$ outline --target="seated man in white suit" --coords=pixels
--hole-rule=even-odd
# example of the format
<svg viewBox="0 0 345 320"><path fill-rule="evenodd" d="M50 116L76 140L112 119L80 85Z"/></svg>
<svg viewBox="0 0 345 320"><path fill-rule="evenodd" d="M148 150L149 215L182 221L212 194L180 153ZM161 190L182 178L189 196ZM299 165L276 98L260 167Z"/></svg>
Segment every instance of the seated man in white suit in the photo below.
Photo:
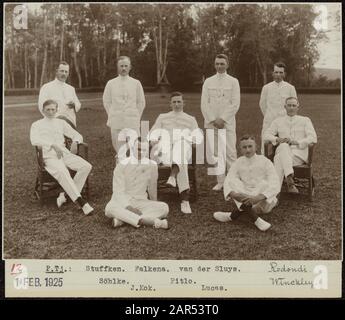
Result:
<svg viewBox="0 0 345 320"><path fill-rule="evenodd" d="M78 204L86 215L92 212L93 208L83 199L80 193L92 168L91 164L82 158L76 155L77 143L83 142L83 137L65 121L56 117L58 105L54 100L46 100L42 106L42 111L44 118L37 121L32 124L30 134L30 138L32 145L42 147L43 157L45 168L59 183L72 201ZM57 199L57 206L60 207L66 202L65 194L63 191ZM72 139L71 151L66 148L64 136ZM72 180L70 174L68 168L77 172Z"/></svg>
<svg viewBox="0 0 345 320"><path fill-rule="evenodd" d="M119 227L126 223L138 228L142 225L147 225L162 229L168 229L168 225L167 216L170 209L166 203L157 201L157 187L158 171L157 164L146 157L148 150L145 150L145 144L140 142L138 138L134 144L134 156L132 152L130 157L121 159L116 166L113 175L113 192L112 197L106 206L105 211L106 216L113 219L113 227Z"/></svg>
<svg viewBox="0 0 345 320"><path fill-rule="evenodd" d="M224 196L226 200L233 199L238 209L231 212L214 212L214 218L221 222L228 222L236 219L243 214L247 215L259 230L264 231L268 230L272 225L258 216L263 213L269 213L277 204L277 199L276 197L280 190L278 177L272 162L263 155L256 155L256 144L253 136L245 135L240 140L240 147L242 156L235 161L231 167L224 183Z"/></svg>
<svg viewBox="0 0 345 320"><path fill-rule="evenodd" d="M192 156L192 142L200 144L203 140L203 136L202 132L199 128L196 119L183 111L184 106L183 95L179 92L172 92L170 100L170 104L172 111L159 115L150 132L149 138L154 145L152 152L154 160L160 163L171 166L171 173L167 183L174 187L178 187L179 193L182 200L181 205L181 211L188 214L192 212L189 201L189 189L190 189L188 173L188 165ZM161 155L156 158L157 154Z"/></svg>
<svg viewBox="0 0 345 320"><path fill-rule="evenodd" d="M272 142L273 145L278 145L274 158L274 165L280 180L280 188L281 186L285 175L288 188L288 192L295 193L299 192L294 183L293 174L293 166L302 164L307 162L308 156L308 145L317 142L317 135L310 119L307 117L297 115L299 108L299 103L297 97L288 97L285 102L285 107L287 115L274 120L270 126L266 131L264 135L264 140Z"/></svg>

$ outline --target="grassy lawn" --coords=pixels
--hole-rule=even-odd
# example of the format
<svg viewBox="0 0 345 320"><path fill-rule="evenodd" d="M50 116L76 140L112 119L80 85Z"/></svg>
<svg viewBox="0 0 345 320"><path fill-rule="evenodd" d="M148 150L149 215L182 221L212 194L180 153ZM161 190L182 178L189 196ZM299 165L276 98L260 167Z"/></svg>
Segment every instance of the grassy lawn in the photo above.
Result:
<svg viewBox="0 0 345 320"><path fill-rule="evenodd" d="M245 219L225 224L214 221L212 215L214 211L228 209L221 193L210 191L215 182L215 177L206 175L206 169L203 165L198 167L199 201L192 205L193 215L184 215L179 212L179 202L169 201L169 230L155 230L149 227L136 229L130 226L113 229L109 219L104 216L104 209L111 196L114 161L109 129L106 125L106 115L101 102L88 101L83 104L78 116L78 129L90 146L89 160L94 166L90 177L91 189L91 203L96 209L94 214L86 217L70 203L58 210L53 199L42 207L34 198L33 193L36 174L36 162L34 150L29 141L29 131L32 122L41 117L36 107L16 108L5 108L4 116L4 258L67 259L219 259L223 260L288 259L328 259L335 260L341 258L341 128L340 95L300 95L301 114L311 117L319 139L314 155L316 186L315 200L311 203L304 197L282 197L280 204L270 215L265 217L273 226L266 234L259 231ZM259 142L262 120L258 104L259 94L243 94L240 109L237 115L237 136L253 132ZM158 115L169 110L167 96L148 94L143 120L150 120L151 125ZM203 125L199 94L186 94L186 111L197 118L199 125ZM98 98L102 93L94 93L86 98ZM34 100L21 97L19 104ZM11 97L9 104L17 101Z"/></svg>

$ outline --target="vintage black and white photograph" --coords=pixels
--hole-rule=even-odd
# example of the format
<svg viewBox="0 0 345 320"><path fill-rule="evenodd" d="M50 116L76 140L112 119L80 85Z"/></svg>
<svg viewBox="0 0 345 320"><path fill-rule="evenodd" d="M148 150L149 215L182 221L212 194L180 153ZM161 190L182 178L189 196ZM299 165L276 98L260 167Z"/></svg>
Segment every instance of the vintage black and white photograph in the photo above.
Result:
<svg viewBox="0 0 345 320"><path fill-rule="evenodd" d="M341 3L84 3L10 3L4 4L3 58L3 259L219 260L342 260L342 107L341 96L342 74L342 25Z"/></svg>

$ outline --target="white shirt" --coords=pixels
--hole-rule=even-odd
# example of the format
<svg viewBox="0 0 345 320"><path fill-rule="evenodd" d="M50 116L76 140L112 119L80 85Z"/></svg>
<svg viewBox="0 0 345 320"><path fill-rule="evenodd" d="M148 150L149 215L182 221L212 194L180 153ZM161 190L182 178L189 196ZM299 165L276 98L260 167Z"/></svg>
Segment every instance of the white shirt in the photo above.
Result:
<svg viewBox="0 0 345 320"><path fill-rule="evenodd" d="M231 166L224 183L224 195L226 199L232 191L244 193L253 195L257 195L258 190L268 199L276 196L280 191L279 179L275 169L271 161L262 155L255 154L250 158L243 156L239 157ZM265 186L263 191L259 186Z"/></svg>
<svg viewBox="0 0 345 320"><path fill-rule="evenodd" d="M145 98L143 88L139 80L137 80L129 76L119 76L108 81L103 94L103 104L108 116L107 125L112 128L117 129L129 128L136 129L140 129L140 121L145 105Z"/></svg>
<svg viewBox="0 0 345 320"><path fill-rule="evenodd" d="M42 114L43 104L46 100L52 99L58 103L58 109L57 116L61 115L69 119L76 127L76 113L81 109L81 104L76 94L74 87L64 82L57 80L59 79L55 79L47 83L42 86L40 90L38 103L39 109ZM71 101L73 101L75 105L75 110L70 108L66 104Z"/></svg>
<svg viewBox="0 0 345 320"><path fill-rule="evenodd" d="M225 120L225 128L234 125L235 121L235 116L240 106L240 87L237 79L225 73L221 74L217 73L217 74L206 79L202 87L201 110L205 120L205 128L214 128L210 123L218 118Z"/></svg>
<svg viewBox="0 0 345 320"><path fill-rule="evenodd" d="M83 137L75 130L64 120L55 118L51 119L45 117L45 118L35 121L31 126L30 135L30 139L33 146L41 146L43 151L43 158L56 158L57 156L56 152L51 147L54 143L62 148L64 153L71 153L65 146L65 142L64 135L70 138L75 142L79 143L83 142Z"/></svg>
<svg viewBox="0 0 345 320"><path fill-rule="evenodd" d="M286 116L275 119L270 126L266 131L264 136L264 140L271 141L273 145L277 145L277 137L282 138L289 138L298 142L298 145L291 145L290 147L293 154L296 155L306 162L308 158L308 145L311 143L317 143L317 136L311 120L307 117L296 115L292 117L286 115Z"/></svg>
<svg viewBox="0 0 345 320"><path fill-rule="evenodd" d="M273 81L263 86L260 98L260 103L259 101L260 108L264 116L264 122L266 122L266 126L269 126L272 121L278 117L286 115L286 111L284 107L286 98L291 97L297 97L295 87L287 82L283 81L279 82Z"/></svg>
<svg viewBox="0 0 345 320"><path fill-rule="evenodd" d="M193 138L196 143L201 143L203 139L203 135L198 126L196 119L192 116L182 111L178 112L170 111L172 112L165 113L159 115L150 131L150 137L154 139L160 136L164 139L164 138L168 138L171 143L183 136L186 140L191 142ZM169 137L166 137L161 133L165 131L159 129L164 129L169 133ZM173 135L174 129L181 129L181 137L176 131Z"/></svg>
<svg viewBox="0 0 345 320"><path fill-rule="evenodd" d="M124 207L130 206L130 199L148 199L148 193L152 199L151 195L156 193L157 189L158 170L157 163L147 158L144 158L135 164L131 162L132 158L127 158L117 164L113 174L113 193L111 201L115 201Z"/></svg>

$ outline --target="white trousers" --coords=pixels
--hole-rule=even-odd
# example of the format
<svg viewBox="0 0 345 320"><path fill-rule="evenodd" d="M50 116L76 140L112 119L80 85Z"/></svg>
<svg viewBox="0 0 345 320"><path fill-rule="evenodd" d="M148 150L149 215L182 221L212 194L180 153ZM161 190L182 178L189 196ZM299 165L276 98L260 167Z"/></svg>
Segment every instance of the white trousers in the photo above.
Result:
<svg viewBox="0 0 345 320"><path fill-rule="evenodd" d="M92 165L81 157L71 153L64 153L62 159L54 158L48 158L44 159L45 167L48 173L52 175L58 182L71 199L74 202L79 196L80 198L80 193L92 168ZM73 180L68 169L76 171L76 173Z"/></svg>
<svg viewBox="0 0 345 320"><path fill-rule="evenodd" d="M152 152L153 160L156 159L157 163L162 163L166 165L172 166L172 164L178 165L179 171L176 177L177 186L180 194L181 193L186 190L190 189L188 171L188 164L192 156L192 146L188 141L180 139L173 142L170 148L170 152L165 152L164 148L162 145L163 142L160 142L154 146ZM161 152L161 157L156 155Z"/></svg>
<svg viewBox="0 0 345 320"><path fill-rule="evenodd" d="M300 158L298 156L294 155L290 147L287 143L282 143L277 147L274 158L274 165L279 178L280 184L281 186L284 179L284 175L286 177L293 173L293 166L296 165L300 165L304 163L304 161Z"/></svg>
<svg viewBox="0 0 345 320"><path fill-rule="evenodd" d="M264 146L265 140L263 139L265 132L270 126L270 125L273 120L271 121L270 122L264 119L261 133L261 154L264 155Z"/></svg>
<svg viewBox="0 0 345 320"><path fill-rule="evenodd" d="M131 225L135 227L139 227L138 223L141 218L143 223L147 225L153 225L155 219L163 219L167 217L169 210L169 208L167 204L163 202L146 199L131 199L130 204L133 207L141 211L143 213L140 216L125 208L119 204L114 201L110 201L107 205L105 209L105 215L110 218L115 218L126 223Z"/></svg>
<svg viewBox="0 0 345 320"><path fill-rule="evenodd" d="M278 202L276 196L273 196L269 198L261 201L254 205L253 208L257 214L263 213L267 213L271 212ZM252 196L255 196L259 194L264 192L268 188L268 184L267 181L262 181L262 182L258 184L255 188L245 188L245 193L246 193ZM241 212L240 206L241 208L242 203L238 201L234 200L235 203L238 208ZM239 192L243 192L239 190L234 190L232 191Z"/></svg>
<svg viewBox="0 0 345 320"><path fill-rule="evenodd" d="M236 140L236 132L235 127L230 129L221 129L221 131L216 128L210 129L206 129L206 157L207 161L212 163L216 165L214 172L217 176L217 183L224 183L225 178L228 171L232 163L237 159ZM221 133L224 132L225 134Z"/></svg>
<svg viewBox="0 0 345 320"><path fill-rule="evenodd" d="M120 148L127 143L125 139L121 139L124 137L119 137L120 135L120 133L124 135L125 136L130 136L132 140L133 141L134 141L133 138L140 136L139 134L139 130L135 129L128 128L120 129L111 128L111 135L112 143L113 147L119 157L123 155L119 155Z"/></svg>

